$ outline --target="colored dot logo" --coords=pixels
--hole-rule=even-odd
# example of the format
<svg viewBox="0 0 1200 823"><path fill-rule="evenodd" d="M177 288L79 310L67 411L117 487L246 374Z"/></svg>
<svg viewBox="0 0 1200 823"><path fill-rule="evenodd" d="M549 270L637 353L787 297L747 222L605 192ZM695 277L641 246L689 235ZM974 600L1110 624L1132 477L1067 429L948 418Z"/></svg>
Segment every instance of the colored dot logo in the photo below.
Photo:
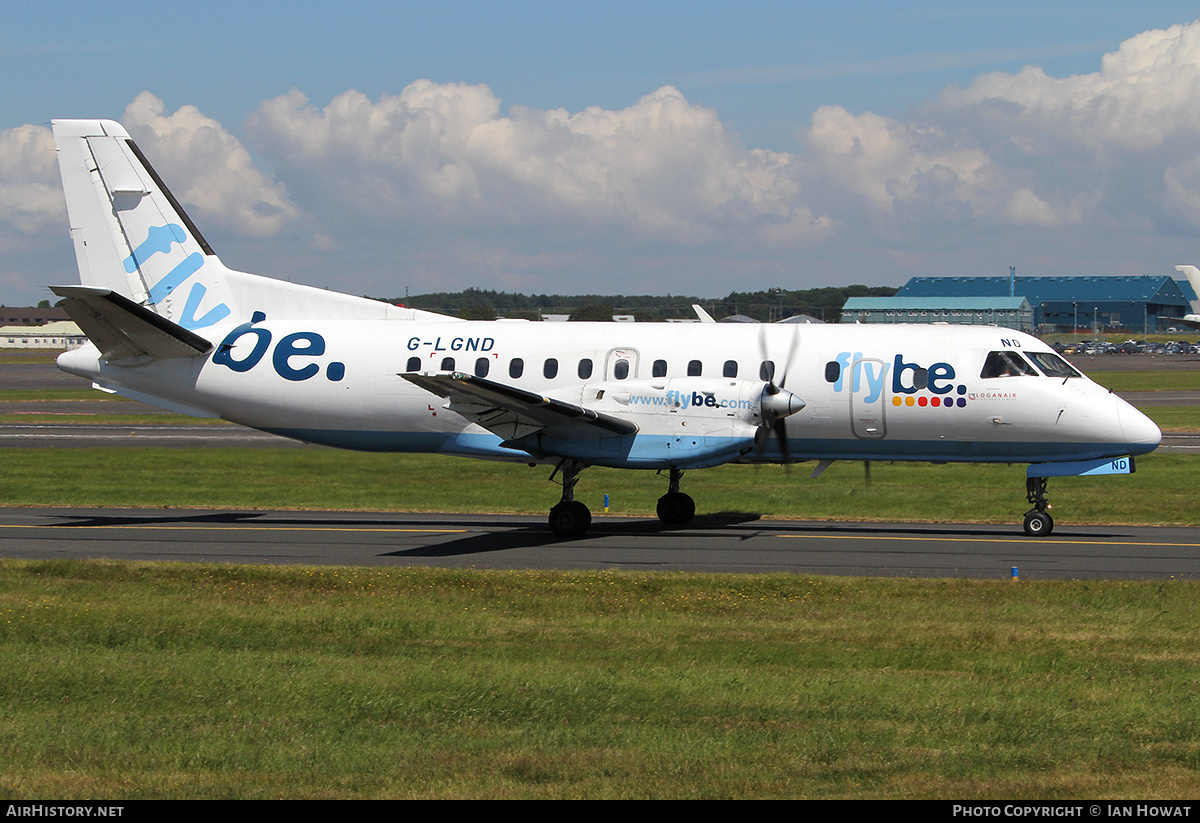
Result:
<svg viewBox="0 0 1200 823"><path fill-rule="evenodd" d="M961 408L966 406L967 402L965 397L953 398L943 398L939 396L928 397L924 396L917 397L909 396L905 397L893 396L892 403L894 407L907 406L928 407Z"/></svg>

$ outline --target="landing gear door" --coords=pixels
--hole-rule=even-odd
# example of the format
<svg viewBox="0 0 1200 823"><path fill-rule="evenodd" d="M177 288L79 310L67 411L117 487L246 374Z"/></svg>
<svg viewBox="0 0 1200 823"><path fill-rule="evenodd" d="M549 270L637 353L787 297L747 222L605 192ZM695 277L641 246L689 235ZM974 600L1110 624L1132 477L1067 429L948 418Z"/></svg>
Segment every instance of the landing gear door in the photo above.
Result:
<svg viewBox="0 0 1200 823"><path fill-rule="evenodd" d="M887 436L886 409L890 401L887 381L885 380L887 364L877 359L862 359L854 362L851 367L850 415L853 435L865 439L881 439Z"/></svg>

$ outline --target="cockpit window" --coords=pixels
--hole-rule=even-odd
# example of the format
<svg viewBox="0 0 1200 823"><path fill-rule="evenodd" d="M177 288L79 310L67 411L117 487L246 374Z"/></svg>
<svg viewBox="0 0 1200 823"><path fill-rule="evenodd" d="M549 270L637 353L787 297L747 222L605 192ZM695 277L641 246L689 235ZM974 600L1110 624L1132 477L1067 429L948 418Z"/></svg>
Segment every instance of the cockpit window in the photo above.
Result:
<svg viewBox="0 0 1200 823"><path fill-rule="evenodd" d="M1063 358L1053 352L1029 352L1028 355L1039 369L1048 377L1064 378L1081 377L1082 375Z"/></svg>
<svg viewBox="0 0 1200 823"><path fill-rule="evenodd" d="M988 354L980 375L981 379L1017 376L1036 376L1037 372L1015 351L993 351Z"/></svg>

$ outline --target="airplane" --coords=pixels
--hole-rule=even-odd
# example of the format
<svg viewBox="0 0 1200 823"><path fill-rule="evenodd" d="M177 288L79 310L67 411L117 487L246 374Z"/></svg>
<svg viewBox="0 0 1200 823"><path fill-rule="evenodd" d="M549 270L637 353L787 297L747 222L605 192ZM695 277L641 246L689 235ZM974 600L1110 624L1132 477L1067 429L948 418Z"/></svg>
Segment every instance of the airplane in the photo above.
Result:
<svg viewBox="0 0 1200 823"><path fill-rule="evenodd" d="M1152 452L1162 440L1156 425L1124 400L1089 379L1037 338L1005 328L943 325L721 324L700 309L695 324L469 321L233 270L223 264L122 126L110 120L55 120L53 129L81 284L50 287L91 342L57 357L59 367L107 392L196 416L213 417L305 442L356 450L442 454L547 466L563 488L549 515L549 528L562 539L586 533L592 513L573 493L580 474L589 465L653 471L666 475L667 488L655 507L662 523L679 527L694 518L695 502L680 488L684 472L731 463L816 463L815 478L836 460L1027 464L1025 533L1037 538L1053 531L1046 490L1049 477L1132 473L1136 456Z"/></svg>
<svg viewBox="0 0 1200 823"><path fill-rule="evenodd" d="M1175 269L1186 276L1194 292L1200 297L1200 269L1191 265L1177 265ZM1174 322L1193 328L1200 328L1200 299L1191 303L1192 312L1180 318L1174 318Z"/></svg>

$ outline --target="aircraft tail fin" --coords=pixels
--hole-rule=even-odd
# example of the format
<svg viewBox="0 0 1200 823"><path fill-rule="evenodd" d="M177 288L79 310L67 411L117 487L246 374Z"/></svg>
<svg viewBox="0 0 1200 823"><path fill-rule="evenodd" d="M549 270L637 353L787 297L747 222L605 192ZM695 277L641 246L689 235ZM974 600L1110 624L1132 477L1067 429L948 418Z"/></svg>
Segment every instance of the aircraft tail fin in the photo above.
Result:
<svg viewBox="0 0 1200 823"><path fill-rule="evenodd" d="M1200 315L1200 269L1192 265L1176 265L1176 270L1185 275L1189 282L1198 299L1192 302L1192 312Z"/></svg>
<svg viewBox="0 0 1200 823"><path fill-rule="evenodd" d="M223 300L199 313L200 305L207 303L205 278L195 277L204 268L223 268L210 247L140 152L124 128L111 120L66 120L53 123L72 236L82 285L106 289L167 317L187 329L215 324L229 316L232 308Z"/></svg>
<svg viewBox="0 0 1200 823"><path fill-rule="evenodd" d="M54 120L53 128L81 284L120 296L188 331L227 323L245 322L257 311L278 319L327 318L352 319L411 319L422 312L398 309L382 302L227 269L122 126L109 120Z"/></svg>

